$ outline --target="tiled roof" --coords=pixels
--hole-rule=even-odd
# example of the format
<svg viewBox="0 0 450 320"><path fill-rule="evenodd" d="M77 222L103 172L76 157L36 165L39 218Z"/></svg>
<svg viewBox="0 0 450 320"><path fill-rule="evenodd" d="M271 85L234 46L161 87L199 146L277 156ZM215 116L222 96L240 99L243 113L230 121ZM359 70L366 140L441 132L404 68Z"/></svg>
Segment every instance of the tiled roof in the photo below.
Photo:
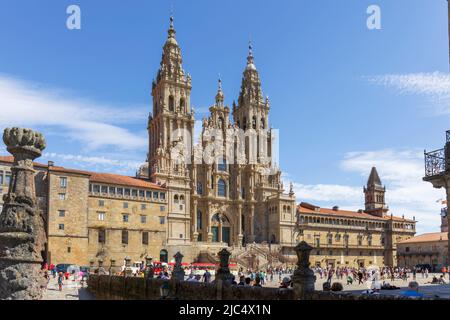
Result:
<svg viewBox="0 0 450 320"><path fill-rule="evenodd" d="M162 190L164 189L162 186L143 179L139 179L134 177L115 174L86 171L66 168L58 166L51 166L50 171L65 173L69 173L85 175L89 176L90 182L93 182L125 186L147 188ZM13 163L13 156L0 156L0 162ZM44 168L48 168L48 165L43 164L34 162L34 167Z"/></svg>
<svg viewBox="0 0 450 320"><path fill-rule="evenodd" d="M427 242L448 241L448 233L446 232L437 232L435 233L427 233L419 235L403 241L399 242L398 244L416 243Z"/></svg>
<svg viewBox="0 0 450 320"><path fill-rule="evenodd" d="M106 183L125 186L129 186L146 188L159 189L165 189L159 185L150 182L146 180L136 178L128 176L106 173L98 173L92 172L90 178L90 182Z"/></svg>
<svg viewBox="0 0 450 320"><path fill-rule="evenodd" d="M376 216L363 212L350 211L337 209L337 210L327 208L323 208L306 203L302 202L297 206L297 210L302 213L310 213L328 215L334 215L342 217L359 218L366 219L385 220L383 221L390 220L400 221L407 222L415 222L412 220L406 219L399 217L388 215L384 217L380 217Z"/></svg>

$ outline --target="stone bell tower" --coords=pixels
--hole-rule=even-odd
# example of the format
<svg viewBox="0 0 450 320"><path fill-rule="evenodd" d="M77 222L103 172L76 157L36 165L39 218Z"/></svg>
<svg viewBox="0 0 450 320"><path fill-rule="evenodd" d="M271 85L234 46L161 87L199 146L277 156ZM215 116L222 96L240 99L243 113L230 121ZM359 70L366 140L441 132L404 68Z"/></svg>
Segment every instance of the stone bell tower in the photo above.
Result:
<svg viewBox="0 0 450 320"><path fill-rule="evenodd" d="M385 194L386 190L382 183L377 171L376 167L373 167L367 182L367 186L363 189L365 196L365 212L376 216L383 217L387 213L388 209L385 203Z"/></svg>
<svg viewBox="0 0 450 320"><path fill-rule="evenodd" d="M191 84L191 77L183 71L181 50L175 37L176 32L173 23L173 18L171 16L167 39L164 45L160 67L152 84L153 112L149 116L148 128L149 140L149 151L148 155L149 177L151 181L165 186L168 190L168 244L187 244L190 240L190 226L189 222L191 167L193 145L194 111L190 104Z"/></svg>

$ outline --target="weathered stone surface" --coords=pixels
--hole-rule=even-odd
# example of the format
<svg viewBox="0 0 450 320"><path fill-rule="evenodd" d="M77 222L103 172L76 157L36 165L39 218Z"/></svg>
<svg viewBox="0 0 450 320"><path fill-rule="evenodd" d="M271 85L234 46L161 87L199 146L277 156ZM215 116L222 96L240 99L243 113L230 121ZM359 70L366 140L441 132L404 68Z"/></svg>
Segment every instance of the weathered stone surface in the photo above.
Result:
<svg viewBox="0 0 450 320"><path fill-rule="evenodd" d="M42 287L44 280L41 269L44 259L47 239L43 213L38 208L35 189L33 164L33 160L39 156L45 147L45 140L41 134L30 129L14 128L7 128L4 132L3 138L8 150L14 157L14 165L12 169L12 177L8 192L4 197L4 204L0 219L0 299L40 299L42 295Z"/></svg>

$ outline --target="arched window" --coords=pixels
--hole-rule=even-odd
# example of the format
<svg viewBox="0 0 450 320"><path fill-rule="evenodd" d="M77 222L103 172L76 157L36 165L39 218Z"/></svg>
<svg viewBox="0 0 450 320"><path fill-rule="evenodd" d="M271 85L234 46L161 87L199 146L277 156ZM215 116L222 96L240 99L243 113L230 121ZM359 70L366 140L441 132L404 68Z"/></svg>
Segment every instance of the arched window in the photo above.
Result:
<svg viewBox="0 0 450 320"><path fill-rule="evenodd" d="M287 212L286 211L286 206L284 204L283 209L283 213Z"/></svg>
<svg viewBox="0 0 450 320"><path fill-rule="evenodd" d="M226 197L226 182L222 179L221 178L218 182L218 196L222 197Z"/></svg>
<svg viewBox="0 0 450 320"><path fill-rule="evenodd" d="M245 116L243 119L243 130L245 131L247 128L247 120Z"/></svg>
<svg viewBox="0 0 450 320"><path fill-rule="evenodd" d="M174 111L174 98L171 94L171 96L169 96L169 111Z"/></svg>
<svg viewBox="0 0 450 320"><path fill-rule="evenodd" d="M201 182L197 182L197 194L202 195L203 193L203 186Z"/></svg>
<svg viewBox="0 0 450 320"><path fill-rule="evenodd" d="M219 159L218 164L218 171L223 171L223 172L227 171L227 164L226 159L222 157L223 158Z"/></svg>
<svg viewBox="0 0 450 320"><path fill-rule="evenodd" d="M175 195L174 198L174 203L179 203L179 199L178 195Z"/></svg>
<svg viewBox="0 0 450 320"><path fill-rule="evenodd" d="M183 204L184 204L184 197L182 194L179 199L180 199L180 203Z"/></svg>
<svg viewBox="0 0 450 320"><path fill-rule="evenodd" d="M256 121L257 123L256 117L253 117L252 120L252 128L255 129L256 129Z"/></svg>
<svg viewBox="0 0 450 320"><path fill-rule="evenodd" d="M202 230L202 213L199 209L197 212L197 230Z"/></svg>
<svg viewBox="0 0 450 320"><path fill-rule="evenodd" d="M180 108L183 112L185 109L185 100L182 96L182 98L180 98Z"/></svg>
<svg viewBox="0 0 450 320"><path fill-rule="evenodd" d="M240 121L238 119L237 123L237 127L240 128Z"/></svg>
<svg viewBox="0 0 450 320"><path fill-rule="evenodd" d="M221 116L219 119L219 127L220 129L224 129L225 127L225 122L223 118Z"/></svg>
<svg viewBox="0 0 450 320"><path fill-rule="evenodd" d="M263 118L261 118L261 128L264 129L265 129L265 119Z"/></svg>

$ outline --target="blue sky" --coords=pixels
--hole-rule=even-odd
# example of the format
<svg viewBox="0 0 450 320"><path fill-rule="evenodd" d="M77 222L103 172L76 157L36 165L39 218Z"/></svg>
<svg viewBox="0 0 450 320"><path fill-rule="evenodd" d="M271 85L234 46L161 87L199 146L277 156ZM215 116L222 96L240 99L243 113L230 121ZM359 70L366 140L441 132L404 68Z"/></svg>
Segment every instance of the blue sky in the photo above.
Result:
<svg viewBox="0 0 450 320"><path fill-rule="evenodd" d="M376 165L388 190L387 200L394 214L417 218L419 232L438 230L440 199L446 195L420 179L423 172L423 149L442 148L450 117L450 80L448 72L447 0L312 0L272 1L265 0L197 1L87 1L34 1L10 0L0 2L0 127L18 125L36 128L45 134L48 144L43 161L51 159L61 166L133 174L138 164L145 160L147 149L146 123L151 104L150 87L159 65L162 47L166 37L170 10L173 5L178 41L182 49L185 70L192 75L193 89L191 98L199 121L208 106L215 101L218 73L222 78L226 105L238 97L249 39L253 41L255 61L262 80L263 91L271 100L270 120L273 127L280 129L280 158L285 180L294 182L298 200L326 206L339 205L343 208L357 209L363 206L362 186L366 181L371 165ZM73 3L81 7L81 30L68 30L66 8ZM381 8L381 30L369 30L366 25L368 6L373 4Z"/></svg>

